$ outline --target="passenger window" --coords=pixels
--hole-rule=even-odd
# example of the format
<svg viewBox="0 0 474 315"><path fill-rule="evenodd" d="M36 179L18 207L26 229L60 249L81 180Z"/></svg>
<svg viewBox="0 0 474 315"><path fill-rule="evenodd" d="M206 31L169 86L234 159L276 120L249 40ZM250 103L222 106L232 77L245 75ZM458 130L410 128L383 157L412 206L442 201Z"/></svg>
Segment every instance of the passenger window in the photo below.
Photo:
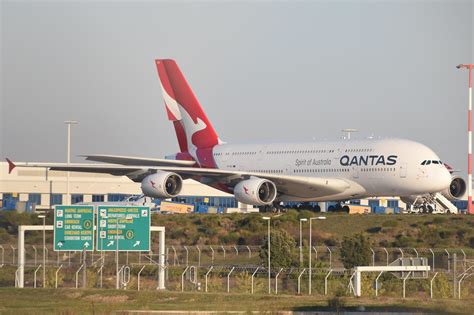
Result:
<svg viewBox="0 0 474 315"><path fill-rule="evenodd" d="M431 163L430 159L429 161L428 159L426 162L426 165L430 165Z"/></svg>

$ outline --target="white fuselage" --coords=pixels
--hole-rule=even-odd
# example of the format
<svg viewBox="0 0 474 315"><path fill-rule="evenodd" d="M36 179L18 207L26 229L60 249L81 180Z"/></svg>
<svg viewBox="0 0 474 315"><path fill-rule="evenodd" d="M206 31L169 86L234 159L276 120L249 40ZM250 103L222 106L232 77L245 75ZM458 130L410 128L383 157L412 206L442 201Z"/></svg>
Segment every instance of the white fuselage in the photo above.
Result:
<svg viewBox="0 0 474 315"><path fill-rule="evenodd" d="M217 169L237 171L245 171L272 175L326 178L336 178L343 179L349 183L350 188L342 194L315 198L306 193L279 196L277 200L317 201L344 200L377 196L405 196L439 192L449 187L451 175L439 158L433 151L424 145L413 141L400 139L370 139L366 140L350 140L297 143L261 144L251 144L237 145L225 144L214 146L213 155ZM427 165L421 165L425 160L436 161Z"/></svg>

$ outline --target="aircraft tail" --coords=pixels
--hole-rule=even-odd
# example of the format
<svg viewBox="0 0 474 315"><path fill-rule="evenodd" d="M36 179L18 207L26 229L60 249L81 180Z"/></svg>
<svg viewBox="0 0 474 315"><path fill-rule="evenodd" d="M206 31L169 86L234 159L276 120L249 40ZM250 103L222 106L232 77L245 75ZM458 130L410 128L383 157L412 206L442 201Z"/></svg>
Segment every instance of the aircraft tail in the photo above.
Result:
<svg viewBox="0 0 474 315"><path fill-rule="evenodd" d="M196 97L179 68L175 61L171 59L155 59L168 118L174 125L181 152L189 152L193 157L198 149L209 149L220 143L218 136L203 110Z"/></svg>

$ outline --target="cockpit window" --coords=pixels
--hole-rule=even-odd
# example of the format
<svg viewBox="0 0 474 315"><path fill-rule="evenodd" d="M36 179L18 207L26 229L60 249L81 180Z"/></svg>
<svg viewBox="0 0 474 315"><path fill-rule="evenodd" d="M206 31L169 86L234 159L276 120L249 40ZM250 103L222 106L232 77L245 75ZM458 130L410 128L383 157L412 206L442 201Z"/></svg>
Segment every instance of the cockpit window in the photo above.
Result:
<svg viewBox="0 0 474 315"><path fill-rule="evenodd" d="M421 165L425 165L436 164L443 165L443 162L440 160L423 160L425 161L421 162Z"/></svg>

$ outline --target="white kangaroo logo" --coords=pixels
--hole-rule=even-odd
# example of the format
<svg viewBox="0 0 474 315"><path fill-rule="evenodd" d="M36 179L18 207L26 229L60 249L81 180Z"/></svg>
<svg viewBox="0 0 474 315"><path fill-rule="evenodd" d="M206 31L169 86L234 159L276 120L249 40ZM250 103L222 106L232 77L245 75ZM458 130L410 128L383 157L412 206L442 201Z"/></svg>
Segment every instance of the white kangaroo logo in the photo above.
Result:
<svg viewBox="0 0 474 315"><path fill-rule="evenodd" d="M188 151L193 158L198 161L196 153L197 148L192 141L192 136L197 132L206 129L207 125L197 116L197 123L195 123L185 109L178 103L179 109L181 113L181 118L182 116L181 122L184 126L187 142L188 147Z"/></svg>
<svg viewBox="0 0 474 315"><path fill-rule="evenodd" d="M207 125L197 116L197 123L195 123L189 114L184 108L184 107L171 97L161 85L162 90L164 98L165 104L169 111L173 114L176 119L182 123L184 128L188 147L188 151L191 156L197 161L198 161L196 152L197 148L192 141L192 136L197 132L206 129Z"/></svg>

